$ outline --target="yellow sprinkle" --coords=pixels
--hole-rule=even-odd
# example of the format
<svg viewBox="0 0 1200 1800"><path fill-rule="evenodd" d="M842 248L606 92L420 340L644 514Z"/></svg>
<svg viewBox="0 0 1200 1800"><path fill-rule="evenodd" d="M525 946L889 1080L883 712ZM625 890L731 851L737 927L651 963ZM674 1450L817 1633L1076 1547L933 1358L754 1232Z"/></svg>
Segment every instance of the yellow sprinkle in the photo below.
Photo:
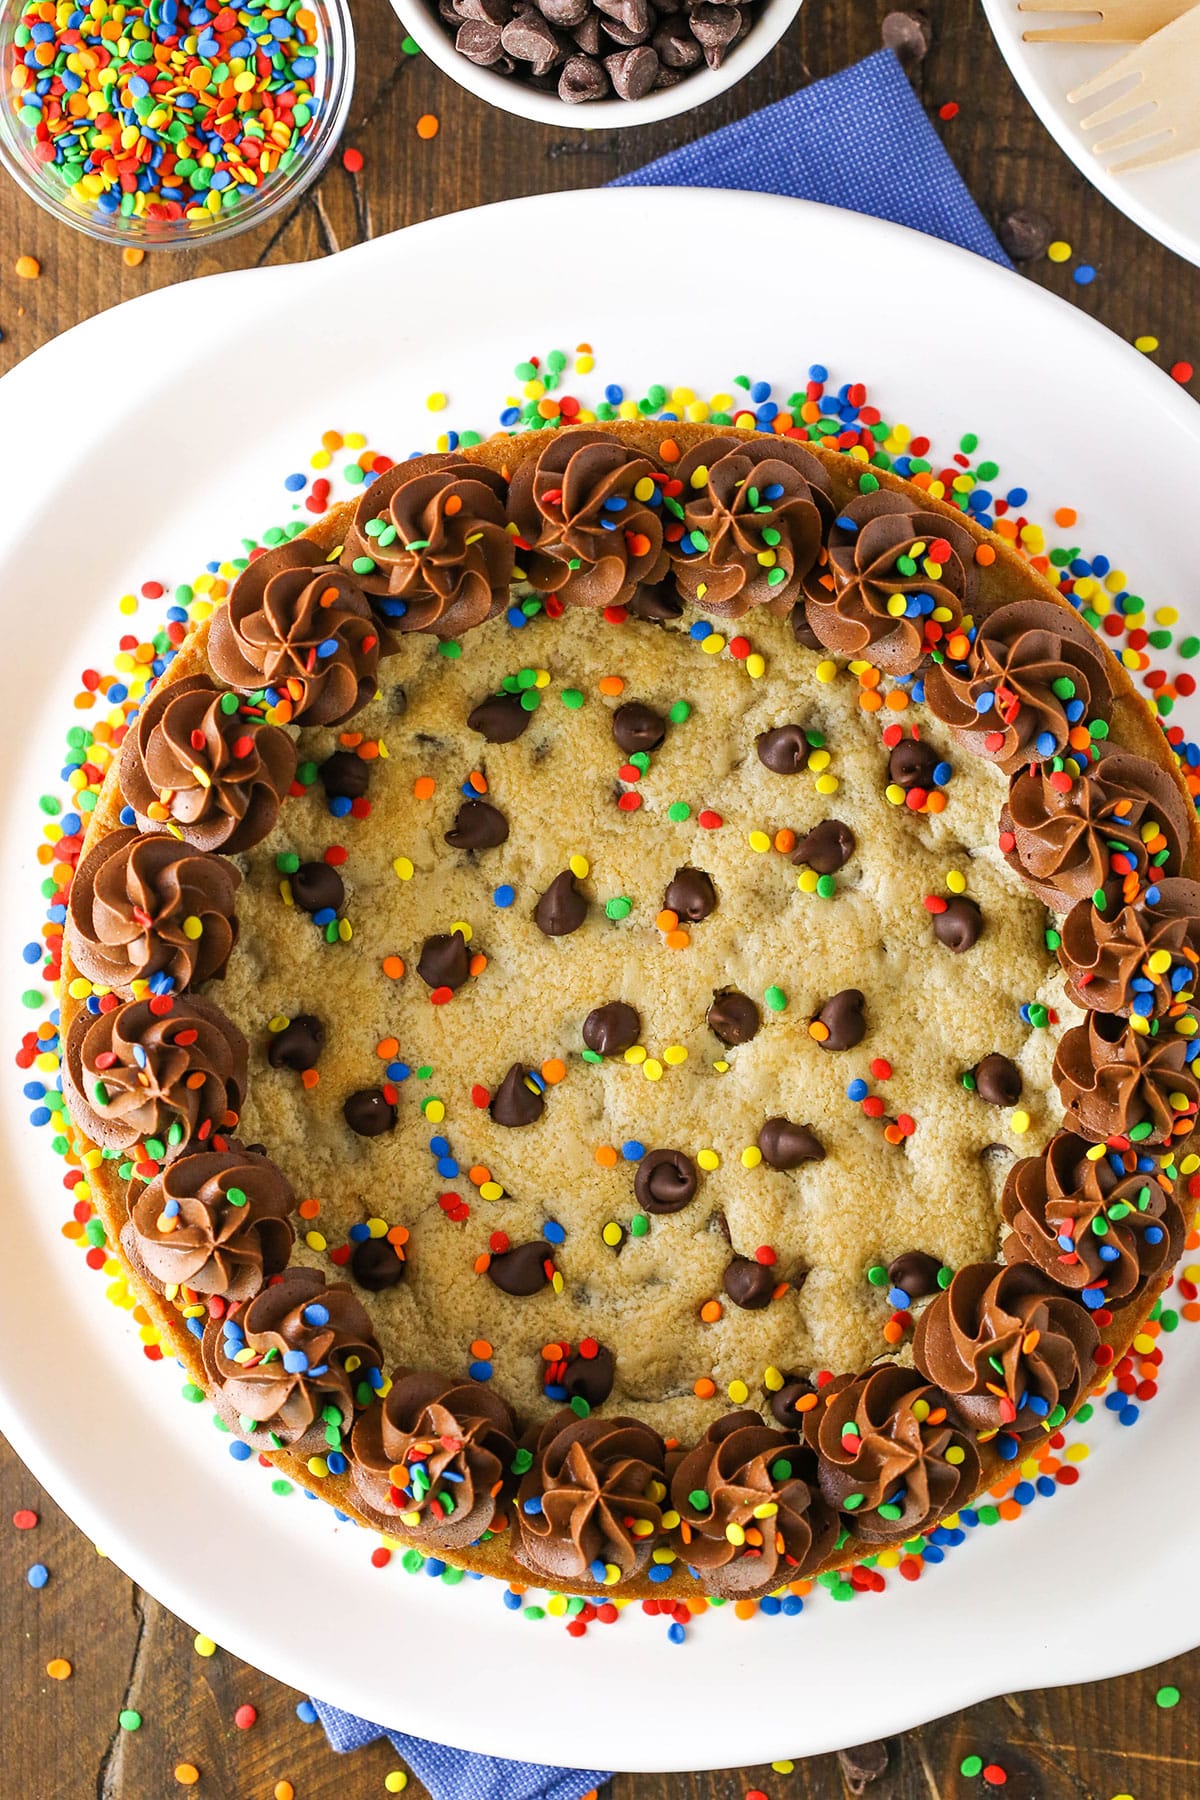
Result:
<svg viewBox="0 0 1200 1800"><path fill-rule="evenodd" d="M1064 1452L1065 1459L1070 1462L1081 1462L1087 1459L1089 1454L1089 1448L1085 1443L1077 1442L1067 1446Z"/></svg>
<svg viewBox="0 0 1200 1800"><path fill-rule="evenodd" d="M765 831L755 829L748 834L748 842L751 849L757 853L767 853L771 847L771 839Z"/></svg>
<svg viewBox="0 0 1200 1800"><path fill-rule="evenodd" d="M839 787L838 778L832 775L826 774L818 777L815 785L817 792L823 795L831 795L837 792Z"/></svg>
<svg viewBox="0 0 1200 1800"><path fill-rule="evenodd" d="M608 1246L614 1248L621 1244L624 1234L621 1226L616 1221L609 1221L603 1226L601 1234L603 1242Z"/></svg>
<svg viewBox="0 0 1200 1800"><path fill-rule="evenodd" d="M797 877L797 886L800 891L807 894L811 894L817 891L819 877L816 871L811 869L805 869Z"/></svg>
<svg viewBox="0 0 1200 1800"><path fill-rule="evenodd" d="M504 1190L502 1184L492 1181L481 1183L479 1190L480 1197L489 1201L495 1201L503 1198Z"/></svg>
<svg viewBox="0 0 1200 1800"><path fill-rule="evenodd" d="M590 864L587 858L579 854L574 854L569 859L569 867L572 875L579 879L584 879L590 874Z"/></svg>
<svg viewBox="0 0 1200 1800"><path fill-rule="evenodd" d="M717 1152L709 1147L699 1151L696 1156L697 1163L701 1169L710 1172L720 1167L720 1158Z"/></svg>
<svg viewBox="0 0 1200 1800"><path fill-rule="evenodd" d="M762 1160L762 1151L755 1145L746 1147L741 1153L740 1159L743 1166L749 1170L759 1166Z"/></svg>
<svg viewBox="0 0 1200 1800"><path fill-rule="evenodd" d="M953 869L947 872L945 879L946 886L951 893L960 895L964 893L967 885L965 876L959 871Z"/></svg>
<svg viewBox="0 0 1200 1800"><path fill-rule="evenodd" d="M457 933L462 936L465 943L470 943L473 936L473 928L469 923L461 920L454 920L450 926L450 934Z"/></svg>
<svg viewBox="0 0 1200 1800"><path fill-rule="evenodd" d="M203 922L197 915L190 915L184 918L182 928L185 936L190 940L194 941L200 938L203 932Z"/></svg>
<svg viewBox="0 0 1200 1800"><path fill-rule="evenodd" d="M825 749L814 749L809 756L807 766L813 773L819 774L829 767L832 759L829 751Z"/></svg>
<svg viewBox="0 0 1200 1800"><path fill-rule="evenodd" d="M688 1059L688 1051L683 1045L670 1045L664 1050L662 1059L667 1065L673 1067L680 1066Z"/></svg>
<svg viewBox="0 0 1200 1800"><path fill-rule="evenodd" d="M217 1649L215 1641L203 1634L197 1634L194 1640L193 1646L197 1654L203 1657L208 1658L214 1655Z"/></svg>
<svg viewBox="0 0 1200 1800"><path fill-rule="evenodd" d="M649 1081L657 1081L661 1079L663 1072L663 1064L655 1058L647 1058L642 1065L642 1072Z"/></svg>
<svg viewBox="0 0 1200 1800"><path fill-rule="evenodd" d="M633 492L635 498L643 503L649 501L655 493L655 483L648 477L644 477L635 484Z"/></svg>
<svg viewBox="0 0 1200 1800"><path fill-rule="evenodd" d="M328 1477L329 1471L327 1460L322 1456L313 1456L307 1460L306 1466L309 1473L318 1479L324 1479Z"/></svg>
<svg viewBox="0 0 1200 1800"><path fill-rule="evenodd" d="M749 1397L749 1390L747 1384L740 1379L736 1379L728 1385L727 1392L729 1398L737 1404L743 1404Z"/></svg>
<svg viewBox="0 0 1200 1800"><path fill-rule="evenodd" d="M414 866L410 859L404 856L399 856L394 859L392 864L394 871L400 880L407 881L413 877L414 871Z"/></svg>
<svg viewBox="0 0 1200 1800"><path fill-rule="evenodd" d="M445 1105L440 1099L432 1098L426 1104L423 1110L424 1117L431 1123L441 1123L445 1117Z"/></svg>
<svg viewBox="0 0 1200 1800"><path fill-rule="evenodd" d="M447 402L447 396L441 392L434 392L427 397L426 406L432 412L439 412L445 409Z"/></svg>
<svg viewBox="0 0 1200 1800"><path fill-rule="evenodd" d="M837 664L831 660L826 659L819 663L815 671L816 678L821 682L827 684L835 680L837 673Z"/></svg>
<svg viewBox="0 0 1200 1800"><path fill-rule="evenodd" d="M384 1787L387 1792L394 1794L404 1791L408 1784L408 1775L402 1770L392 1770L384 1777Z"/></svg>
<svg viewBox="0 0 1200 1800"><path fill-rule="evenodd" d="M321 1232L314 1230L305 1234L305 1242L307 1247L315 1251L324 1251L327 1247L327 1240Z"/></svg>
<svg viewBox="0 0 1200 1800"><path fill-rule="evenodd" d="M964 1460L965 1452L961 1446L951 1445L945 1452L945 1459L952 1464L956 1464L960 1463Z"/></svg>
<svg viewBox="0 0 1200 1800"><path fill-rule="evenodd" d="M751 679L755 680L759 679L764 675L766 667L765 660L761 654L756 652L750 654L745 661L745 668Z"/></svg>
<svg viewBox="0 0 1200 1800"><path fill-rule="evenodd" d="M717 655L726 648L726 641L720 634L713 632L700 642L700 648L707 655Z"/></svg>
<svg viewBox="0 0 1200 1800"><path fill-rule="evenodd" d="M646 1061L647 1053L644 1047L640 1045L632 1045L623 1054L624 1061L632 1065L640 1065Z"/></svg>
<svg viewBox="0 0 1200 1800"><path fill-rule="evenodd" d="M766 1391L773 1393L778 1391L784 1386L784 1377L780 1370L773 1365L764 1370L763 1383Z"/></svg>
<svg viewBox="0 0 1200 1800"><path fill-rule="evenodd" d="M1159 341L1157 337L1151 334L1143 334L1133 340L1135 348L1145 354L1150 354L1159 348Z"/></svg>
<svg viewBox="0 0 1200 1800"><path fill-rule="evenodd" d="M1010 1128L1015 1134L1022 1135L1029 1130L1031 1123L1030 1113L1020 1108L1012 1114L1010 1120Z"/></svg>

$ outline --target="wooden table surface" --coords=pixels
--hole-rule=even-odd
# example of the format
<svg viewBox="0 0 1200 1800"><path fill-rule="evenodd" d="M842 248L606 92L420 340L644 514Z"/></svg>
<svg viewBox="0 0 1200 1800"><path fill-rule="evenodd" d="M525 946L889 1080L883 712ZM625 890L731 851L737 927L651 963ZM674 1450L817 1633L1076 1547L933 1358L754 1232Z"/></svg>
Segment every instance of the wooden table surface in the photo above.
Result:
<svg viewBox="0 0 1200 1800"><path fill-rule="evenodd" d="M194 1764L205 1800L271 1800L277 1781L290 1781L299 1800L353 1800L387 1793L384 1776L400 1765L391 1747L376 1745L347 1759L332 1756L319 1729L296 1718L296 1695L223 1653L200 1657L188 1630L96 1553L0 1442L0 1603L5 1678L0 1683L0 1795L3 1800L159 1800L179 1792L176 1764ZM353 0L361 70L346 137L366 158L362 173L351 177L336 158L317 187L280 221L239 237L223 250L147 259L137 268L54 223L6 185L0 210L0 371L78 320L153 286L215 270L312 258L435 214L530 192L596 185L877 48L886 0L808 0L794 29L748 80L699 114L623 134L562 132L489 111L422 59L401 54L402 31L384 0ZM959 113L938 126L976 199L994 224L1013 208L1036 208L1076 254L1066 265L1039 258L1025 272L1127 337L1152 334L1162 342L1155 360L1200 362L1200 277L1195 269L1150 241L1087 186L1040 127L1007 73L975 0L928 0L932 47L913 77L930 112L956 101ZM1200 1795L1200 1652L1162 1668L1093 1686L1018 1694L973 1708L890 1742L885 1772L861 1789L873 1800L951 1800L1002 1792L1011 1800L1193 1800ZM850 1765L828 1755L779 1771L763 1768L714 1774L617 1777L601 1800L739 1800L756 1788L775 1800L829 1800L857 1789ZM959 1773L971 1754L1008 1772L1003 1789ZM1103 1570L1080 1569L1103 1629ZM686 1691L686 1651L672 1653L670 1703ZM43 273L33 282L15 277L17 255L35 255ZM1091 286L1075 286L1070 267L1083 257L1098 271ZM428 112L441 119L436 139L420 141L414 122ZM20 1508L38 1513L37 1527L20 1532L9 1522ZM26 1576L35 1561L51 1571L48 1585L35 1591ZM48 1679L45 1666L58 1657L72 1664L68 1680ZM1154 1702L1166 1682L1183 1696L1169 1711ZM258 1721L247 1730L233 1724L238 1707L255 1707ZM140 1730L120 1729L122 1708L141 1713ZM731 1691L730 1705L754 1704L753 1694ZM798 1668L796 1706L804 1707L803 1667Z"/></svg>

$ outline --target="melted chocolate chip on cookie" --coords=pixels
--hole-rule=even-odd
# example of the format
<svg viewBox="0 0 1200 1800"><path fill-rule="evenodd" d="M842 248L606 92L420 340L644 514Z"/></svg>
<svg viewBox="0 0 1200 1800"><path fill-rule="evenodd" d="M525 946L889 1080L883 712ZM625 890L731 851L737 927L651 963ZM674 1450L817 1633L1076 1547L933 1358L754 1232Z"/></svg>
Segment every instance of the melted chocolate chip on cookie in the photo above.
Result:
<svg viewBox="0 0 1200 1800"><path fill-rule="evenodd" d="M281 1031L271 1033L267 1042L267 1060L273 1068L285 1068L302 1073L316 1066L325 1043L325 1027L320 1018L310 1014L298 1014L293 1017Z"/></svg>
<svg viewBox="0 0 1200 1800"><path fill-rule="evenodd" d="M336 913L343 904L345 896L344 883L336 868L322 861L302 862L289 879L292 896L296 904L312 915L329 909Z"/></svg>
<svg viewBox="0 0 1200 1800"><path fill-rule="evenodd" d="M667 727L665 719L651 707L637 702L628 702L615 709L612 720L613 737L618 747L628 755L638 752L649 752L658 748L664 740Z"/></svg>
<svg viewBox="0 0 1200 1800"><path fill-rule="evenodd" d="M382 1292L400 1283L405 1277L408 1265L387 1237L370 1237L356 1244L350 1259L350 1268L356 1282L369 1292Z"/></svg>
<svg viewBox="0 0 1200 1800"><path fill-rule="evenodd" d="M761 1023L760 1010L755 1000L738 990L730 988L716 992L706 1015L707 1023L715 1035L728 1046L737 1046L751 1041L758 1033Z"/></svg>
<svg viewBox="0 0 1200 1800"><path fill-rule="evenodd" d="M771 772L784 775L794 775L806 767L811 748L804 728L794 723L763 731L756 738L756 750L760 761Z"/></svg>
<svg viewBox="0 0 1200 1800"><path fill-rule="evenodd" d="M486 1272L495 1286L503 1292L513 1297L528 1297L538 1292L548 1284L553 1275L552 1246L544 1241L532 1241L491 1255Z"/></svg>
<svg viewBox="0 0 1200 1800"><path fill-rule="evenodd" d="M528 1084L526 1069L519 1063L514 1063L505 1075L490 1102L489 1112L496 1124L506 1127L523 1127L537 1122L544 1113L545 1103L541 1092Z"/></svg>
<svg viewBox="0 0 1200 1800"><path fill-rule="evenodd" d="M509 833L508 821L498 808L485 801L467 798L459 807L453 827L445 833L445 842L455 848L471 851L498 847L507 840Z"/></svg>
<svg viewBox="0 0 1200 1800"><path fill-rule="evenodd" d="M393 1130L397 1121L397 1108L383 1088L377 1086L359 1090L349 1096L343 1104L343 1115L347 1124L357 1135L372 1138Z"/></svg>
<svg viewBox="0 0 1200 1800"><path fill-rule="evenodd" d="M822 821L798 842L790 855L793 865L809 867L819 874L832 874L844 867L854 853L856 846L856 838L851 828L840 820L829 818Z"/></svg>
<svg viewBox="0 0 1200 1800"><path fill-rule="evenodd" d="M724 1271L723 1280L724 1291L733 1303L744 1310L761 1310L769 1304L777 1284L772 1268L752 1258L736 1255Z"/></svg>
<svg viewBox="0 0 1200 1800"><path fill-rule="evenodd" d="M635 1179L635 1196L647 1213L666 1215L679 1211L691 1201L697 1191L698 1179L694 1163L683 1151L661 1149L648 1152L639 1163Z"/></svg>
<svg viewBox="0 0 1200 1800"><path fill-rule="evenodd" d="M533 915L535 922L544 935L551 937L569 935L581 927L587 917L588 901L578 888L576 878L568 868L556 876L537 902Z"/></svg>
<svg viewBox="0 0 1200 1800"><path fill-rule="evenodd" d="M695 924L708 917L717 907L717 897L712 879L706 872L687 866L677 869L665 892L663 902L664 908L675 913L678 917Z"/></svg>
<svg viewBox="0 0 1200 1800"><path fill-rule="evenodd" d="M328 798L348 799L352 801L366 796L369 782L369 763L352 751L343 750L332 753L320 766L319 776Z"/></svg>
<svg viewBox="0 0 1200 1800"><path fill-rule="evenodd" d="M987 1103L1006 1107L1015 1105L1021 1097L1023 1083L1020 1069L1014 1061L1005 1055L993 1052L985 1056L974 1068L975 1091Z"/></svg>
<svg viewBox="0 0 1200 1800"><path fill-rule="evenodd" d="M511 742L521 736L532 720L533 712L525 708L521 692L504 692L490 696L481 702L469 713L467 721L469 728L483 736L488 742L497 744Z"/></svg>
<svg viewBox="0 0 1200 1800"><path fill-rule="evenodd" d="M816 1015L815 1022L825 1027L825 1035L817 1034L817 1040L826 1051L840 1052L856 1047L866 1035L866 1022L863 1011L865 1002L862 992L854 988L841 991L827 998Z"/></svg>
<svg viewBox="0 0 1200 1800"><path fill-rule="evenodd" d="M759 1132L757 1144L764 1161L771 1167L778 1170L789 1170L800 1166L806 1162L823 1160L826 1154L824 1147L808 1127L796 1124L781 1116L767 1118Z"/></svg>
<svg viewBox="0 0 1200 1800"><path fill-rule="evenodd" d="M469 976L471 956L461 932L456 931L448 934L435 934L425 939L417 964L417 973L431 989L446 987L456 990L465 983Z"/></svg>
<svg viewBox="0 0 1200 1800"><path fill-rule="evenodd" d="M977 902L965 895L953 895L934 911L931 907L934 934L938 941L952 952L961 953L973 947L982 933L984 926L983 916Z"/></svg>
<svg viewBox="0 0 1200 1800"><path fill-rule="evenodd" d="M593 1009L584 1020L582 1031L585 1046L602 1057L620 1054L640 1041L641 1023L637 1010L626 1002L612 1001Z"/></svg>

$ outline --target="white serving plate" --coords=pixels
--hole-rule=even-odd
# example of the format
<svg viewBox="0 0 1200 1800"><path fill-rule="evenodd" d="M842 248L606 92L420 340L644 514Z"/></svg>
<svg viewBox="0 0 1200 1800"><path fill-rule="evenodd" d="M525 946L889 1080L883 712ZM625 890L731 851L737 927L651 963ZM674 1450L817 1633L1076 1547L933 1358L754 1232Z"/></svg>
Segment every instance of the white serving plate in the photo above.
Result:
<svg viewBox="0 0 1200 1800"><path fill-rule="evenodd" d="M641 188L539 197L436 220L317 263L216 276L151 293L70 331L0 382L0 603L5 621L0 911L9 929L0 968L0 1025L10 1049L28 1023L19 946L37 934L37 797L57 763L80 669L110 657L119 626L111 598L155 572L179 581L287 511L280 481L331 428L365 431L394 454L429 445L437 431L424 397L446 390L455 422L487 429L520 359L587 339L599 355L593 395L614 378L635 395L658 378L713 392L740 370L790 385L817 359L951 450L967 428L1032 495L1033 517L1077 505L1083 542L1120 558L1150 602L1200 610L1188 534L1200 472L1200 409L1137 353L1069 306L983 260L900 228L794 200ZM130 1325L61 1237L61 1168L27 1120L19 1079L0 1082L5 1159L0 1180L0 1427L55 1498L122 1568L200 1631L291 1685L401 1728L495 1754L625 1769L713 1768L808 1754L886 1734L1010 1688L1101 1678L1190 1648L1200 1637L1184 1569L1200 1567L1200 1443L1195 1412L1200 1334L1184 1328L1172 1341L1160 1395L1131 1434L1093 1424L1087 1478L1000 1531L979 1531L920 1582L839 1607L820 1594L799 1619L706 1617L673 1649L659 1621L635 1612L572 1643L555 1621L533 1626L504 1610L492 1582L456 1588L369 1566L370 1539L317 1506L274 1497L261 1471L234 1466L203 1410L177 1400L178 1379L142 1358ZM714 313L713 242L738 242L754 301ZM490 306L487 276L520 270L520 320ZM570 245L638 245L650 275L592 249L573 278ZM652 270L662 262L671 304L654 304ZM1112 437L1122 415L1138 422L1136 447Z"/></svg>
<svg viewBox="0 0 1200 1800"><path fill-rule="evenodd" d="M1070 105L1066 95L1122 57L1130 46L1024 43L1024 31L1080 22L1081 14L1019 13L1017 0L983 0L984 10L1008 67L1046 129L1082 173L1111 203L1148 234L1192 263L1200 265L1200 152L1163 165L1122 174L1110 174L1105 162L1121 160L1119 154L1103 159L1093 154L1092 145L1116 132L1118 125L1082 132L1079 122L1121 92L1118 88L1084 104ZM1087 245L1075 246L1086 257ZM1120 154L1134 155L1138 147Z"/></svg>

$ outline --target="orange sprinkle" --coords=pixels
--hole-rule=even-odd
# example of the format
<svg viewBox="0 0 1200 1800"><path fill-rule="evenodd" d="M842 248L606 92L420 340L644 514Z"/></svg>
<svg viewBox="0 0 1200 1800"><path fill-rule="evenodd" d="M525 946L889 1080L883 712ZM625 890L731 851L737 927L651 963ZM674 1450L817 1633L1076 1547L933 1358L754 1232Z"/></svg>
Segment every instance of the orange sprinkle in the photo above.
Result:
<svg viewBox="0 0 1200 1800"><path fill-rule="evenodd" d="M758 1607L756 1601L740 1600L734 1603L734 1615L740 1619L749 1619L757 1615Z"/></svg>
<svg viewBox="0 0 1200 1800"><path fill-rule="evenodd" d="M471 772L467 779L473 790L477 793L486 793L488 789L487 779L481 771L476 770Z"/></svg>
<svg viewBox="0 0 1200 1800"><path fill-rule="evenodd" d="M902 1326L894 1320L890 1320L883 1326L883 1336L888 1343L894 1345L899 1343L902 1339L904 1334Z"/></svg>
<svg viewBox="0 0 1200 1800"><path fill-rule="evenodd" d="M625 684L622 677L612 675L603 677L599 681L598 685L600 693L610 696L617 696L623 692Z"/></svg>
<svg viewBox="0 0 1200 1800"><path fill-rule="evenodd" d="M678 443L672 438L666 438L661 441L659 448L660 458L665 462L673 462L679 460L681 453Z"/></svg>
<svg viewBox="0 0 1200 1800"><path fill-rule="evenodd" d="M909 694L904 689L894 688L887 693L884 704L890 711L901 711L906 709L909 704Z"/></svg>
<svg viewBox="0 0 1200 1800"><path fill-rule="evenodd" d="M817 1042L823 1042L830 1036L828 1026L818 1019L814 1019L809 1023L808 1030L809 1035Z"/></svg>
<svg viewBox="0 0 1200 1800"><path fill-rule="evenodd" d="M643 557L648 555L651 547L649 538L645 534L639 533L629 533L627 539L627 544L630 554L636 557Z"/></svg>
<svg viewBox="0 0 1200 1800"><path fill-rule="evenodd" d="M542 1360L549 1362L559 1361L566 1357L569 1351L569 1346L562 1343L555 1342L544 1344L541 1351Z"/></svg>
<svg viewBox="0 0 1200 1800"><path fill-rule="evenodd" d="M796 842L796 833L790 828L782 828L776 834L774 840L774 846L777 851L784 854L788 854L794 849Z"/></svg>
<svg viewBox="0 0 1200 1800"><path fill-rule="evenodd" d="M469 1348L473 1359L489 1359L493 1353L493 1345L487 1340L480 1339L472 1342Z"/></svg>
<svg viewBox="0 0 1200 1800"><path fill-rule="evenodd" d="M41 271L41 266L38 260L30 255L20 255L13 266L18 278L31 280L39 278Z"/></svg>
<svg viewBox="0 0 1200 1800"><path fill-rule="evenodd" d="M424 114L417 120L416 129L418 137L424 140L432 140L437 134L440 127L440 122L437 116L432 114Z"/></svg>
<svg viewBox="0 0 1200 1800"><path fill-rule="evenodd" d="M485 1252L480 1256L476 1258L473 1266L474 1272L482 1274L486 1271L490 1264L490 1254Z"/></svg>
<svg viewBox="0 0 1200 1800"><path fill-rule="evenodd" d="M174 1775L177 1782L183 1786L194 1786L200 1779L199 1771L196 1766L189 1763L179 1763L174 1770Z"/></svg>
<svg viewBox="0 0 1200 1800"><path fill-rule="evenodd" d="M139 266L145 258L145 251L140 247L131 245L124 248L122 252L122 260L124 265L131 268Z"/></svg>
<svg viewBox="0 0 1200 1800"><path fill-rule="evenodd" d="M454 516L462 509L462 502L461 497L452 493L445 499L443 510L445 516Z"/></svg>
<svg viewBox="0 0 1200 1800"><path fill-rule="evenodd" d="M311 1197L301 1201L297 1209L300 1216L306 1220L315 1219L319 1214L321 1209L319 1200Z"/></svg>
<svg viewBox="0 0 1200 1800"><path fill-rule="evenodd" d="M974 555L976 563L981 566L991 566L996 561L996 550L990 543L982 543L976 546Z"/></svg>
<svg viewBox="0 0 1200 1800"><path fill-rule="evenodd" d="M693 1383L693 1391L696 1396L702 1399L706 1399L714 1397L716 1390L715 1382L710 1377L700 1377Z"/></svg>
<svg viewBox="0 0 1200 1800"><path fill-rule="evenodd" d="M321 443L324 449L331 452L341 448L344 440L341 433L330 429L322 434Z"/></svg>
<svg viewBox="0 0 1200 1800"><path fill-rule="evenodd" d="M301 1072L301 1082L305 1089L310 1090L319 1084L320 1076L319 1072L315 1067Z"/></svg>
<svg viewBox="0 0 1200 1800"><path fill-rule="evenodd" d="M68 1660L61 1658L55 1658L50 1660L46 1666L46 1673L49 1678L59 1681L68 1679L72 1673L72 1666Z"/></svg>
<svg viewBox="0 0 1200 1800"><path fill-rule="evenodd" d="M861 709L870 712L874 712L881 709L883 702L882 697L876 692L869 690L864 690L859 697L859 704Z"/></svg>
<svg viewBox="0 0 1200 1800"><path fill-rule="evenodd" d="M414 797L420 800L428 799L434 794L436 786L434 778L427 776L421 776L415 781L413 789Z"/></svg>
<svg viewBox="0 0 1200 1800"><path fill-rule="evenodd" d="M487 966L487 956L481 952L475 952L469 960L469 972L472 977L477 977L483 973Z"/></svg>
<svg viewBox="0 0 1200 1800"><path fill-rule="evenodd" d="M607 1145L599 1145L594 1152L595 1160L600 1167L611 1168L615 1166L617 1161L617 1152L614 1147Z"/></svg>
<svg viewBox="0 0 1200 1800"><path fill-rule="evenodd" d="M881 672L872 666L861 671L858 678L861 686L867 689L876 689L881 683Z"/></svg>
<svg viewBox="0 0 1200 1800"><path fill-rule="evenodd" d="M551 1085L555 1085L563 1080L567 1072L565 1063L560 1059L556 1057L546 1060L541 1066L541 1073L544 1080Z"/></svg>
<svg viewBox="0 0 1200 1800"><path fill-rule="evenodd" d="M390 954L383 959L382 968L384 973L391 979L401 979L405 973L405 963L399 955Z"/></svg>
<svg viewBox="0 0 1200 1800"><path fill-rule="evenodd" d="M474 1165L468 1172L468 1177L477 1188L491 1179L490 1172L484 1165Z"/></svg>
<svg viewBox="0 0 1200 1800"><path fill-rule="evenodd" d="M704 1303L700 1310L700 1319L706 1323L715 1322L723 1317L723 1307L720 1302L714 1299Z"/></svg>
<svg viewBox="0 0 1200 1800"><path fill-rule="evenodd" d="M400 1247L408 1242L410 1234L406 1226L397 1225L390 1228L386 1234L387 1240L395 1246Z"/></svg>
<svg viewBox="0 0 1200 1800"><path fill-rule="evenodd" d="M1056 525L1066 528L1073 526L1077 521L1078 514L1074 508L1064 506L1056 509L1053 516Z"/></svg>
<svg viewBox="0 0 1200 1800"><path fill-rule="evenodd" d="M399 1047L398 1040L393 1037L386 1037L378 1042L376 1046L376 1053L382 1060L389 1061L398 1055Z"/></svg>
<svg viewBox="0 0 1200 1800"><path fill-rule="evenodd" d="M665 947L674 950L679 950L690 946L690 934L684 929L676 928L666 932L664 939Z"/></svg>
<svg viewBox="0 0 1200 1800"><path fill-rule="evenodd" d="M679 923L678 914L670 909L662 909L656 917L656 926L663 932L669 932L677 927Z"/></svg>
<svg viewBox="0 0 1200 1800"><path fill-rule="evenodd" d="M934 789L927 795L925 810L931 813L939 813L945 809L947 802L947 795L942 789Z"/></svg>

